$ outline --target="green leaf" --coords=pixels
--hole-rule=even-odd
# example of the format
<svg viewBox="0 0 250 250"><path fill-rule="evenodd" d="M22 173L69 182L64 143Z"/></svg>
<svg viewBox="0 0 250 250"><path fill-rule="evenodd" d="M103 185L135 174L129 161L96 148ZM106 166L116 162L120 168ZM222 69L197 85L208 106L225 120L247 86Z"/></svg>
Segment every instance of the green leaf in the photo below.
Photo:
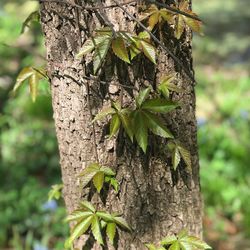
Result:
<svg viewBox="0 0 250 250"><path fill-rule="evenodd" d="M146 244L145 246L150 250L157 250L157 248L152 244Z"/></svg>
<svg viewBox="0 0 250 250"><path fill-rule="evenodd" d="M89 211L76 210L74 211L69 215L67 216L65 220L66 222L75 221L83 220L92 215L93 215L93 212Z"/></svg>
<svg viewBox="0 0 250 250"><path fill-rule="evenodd" d="M116 224L114 223L108 223L107 225L106 232L109 239L112 245L114 244L114 240L116 232Z"/></svg>
<svg viewBox="0 0 250 250"><path fill-rule="evenodd" d="M142 109L148 110L154 112L162 113L166 113L178 107L178 104L174 102L164 99L158 98L154 98L156 99L150 99L145 101L142 106Z"/></svg>
<svg viewBox="0 0 250 250"><path fill-rule="evenodd" d="M169 236L162 239L161 244L161 245L165 246L163 245L168 245L173 244L176 240L177 242L177 240L176 236L172 235L174 236Z"/></svg>
<svg viewBox="0 0 250 250"><path fill-rule="evenodd" d="M94 215L92 219L92 223L91 227L92 233L95 239L99 244L103 245L103 241L102 237L100 224L99 219L97 216L98 215Z"/></svg>
<svg viewBox="0 0 250 250"><path fill-rule="evenodd" d="M105 107L107 108L103 108L95 117L92 122L94 122L98 120L100 120L106 117L106 116L115 114L117 112L113 109L115 108L109 107Z"/></svg>
<svg viewBox="0 0 250 250"><path fill-rule="evenodd" d="M147 127L155 134L162 137L167 138L173 138L173 135L171 133L161 120L161 119L154 114L146 111L143 111L144 116L146 117L147 123Z"/></svg>
<svg viewBox="0 0 250 250"><path fill-rule="evenodd" d="M110 133L109 137L111 137L115 135L115 133L116 135L120 127L121 122L118 114L114 114L112 117L110 124Z"/></svg>
<svg viewBox="0 0 250 250"><path fill-rule="evenodd" d="M100 171L104 172L105 175L114 176L115 175L114 171L110 168L105 166L102 166L100 169Z"/></svg>
<svg viewBox="0 0 250 250"><path fill-rule="evenodd" d="M126 46L126 45L123 38L122 37L118 37L114 39L113 39L112 43L112 47L114 54L122 60L128 63L130 63L128 52Z"/></svg>
<svg viewBox="0 0 250 250"><path fill-rule="evenodd" d="M85 233L89 228L92 222L92 220L93 216L90 216L76 224L72 230L72 232L70 236L68 241L68 245L72 245L75 239L76 239Z"/></svg>
<svg viewBox="0 0 250 250"><path fill-rule="evenodd" d="M185 237L188 236L188 231L186 229L182 229L178 234L178 238L180 239Z"/></svg>
<svg viewBox="0 0 250 250"><path fill-rule="evenodd" d="M117 180L113 177L111 177L110 180L111 187L112 185L116 193L118 193L119 189L119 184Z"/></svg>
<svg viewBox="0 0 250 250"><path fill-rule="evenodd" d="M180 250L180 246L178 241L174 242L170 247L169 250Z"/></svg>
<svg viewBox="0 0 250 250"><path fill-rule="evenodd" d="M182 15L177 15L176 19L175 30L174 28L175 32L175 36L177 39L181 39L180 38L184 31L185 25L184 20Z"/></svg>
<svg viewBox="0 0 250 250"><path fill-rule="evenodd" d="M189 151L180 145L178 145L179 153L180 151L181 156L186 164L188 169L191 170L192 170L191 156Z"/></svg>
<svg viewBox="0 0 250 250"><path fill-rule="evenodd" d="M31 75L29 80L29 84L31 97L33 102L37 101L36 100L38 89L38 83L40 79L39 75L36 73L35 73Z"/></svg>
<svg viewBox="0 0 250 250"><path fill-rule="evenodd" d="M94 213L96 212L95 208L94 207L90 202L86 201L83 201L80 203L82 207Z"/></svg>
<svg viewBox="0 0 250 250"><path fill-rule="evenodd" d="M40 20L40 14L38 10L33 12L26 18L26 19L23 23L22 25L21 34L23 34L25 30L26 26L28 29L30 25L32 22L39 22Z"/></svg>
<svg viewBox="0 0 250 250"><path fill-rule="evenodd" d="M109 40L111 39L110 35L105 34L101 34L93 38L86 40L82 47L76 56L76 58L80 58L85 55L91 52L92 51L101 44L107 40Z"/></svg>
<svg viewBox="0 0 250 250"><path fill-rule="evenodd" d="M179 165L181 156L180 157L180 153L177 147L176 146L172 153L172 163L174 170L176 170L178 165Z"/></svg>
<svg viewBox="0 0 250 250"><path fill-rule="evenodd" d="M63 187L63 184L55 184L57 185L52 185L51 189L48 194L48 199L49 201L53 199L54 199L58 200L61 196L61 191Z"/></svg>
<svg viewBox="0 0 250 250"><path fill-rule="evenodd" d="M190 246L190 249L194 249L192 248L195 247L199 249L211 249L211 247L206 243L197 237L193 236L187 236L183 238L180 241L180 243L185 245L186 247L189 246Z"/></svg>
<svg viewBox="0 0 250 250"><path fill-rule="evenodd" d="M79 175L79 176L84 178L81 179L81 183L84 188L92 179L99 170L100 172L100 167L98 163L93 163L91 164L82 171Z"/></svg>
<svg viewBox="0 0 250 250"><path fill-rule="evenodd" d="M93 178L93 183L96 188L98 193L100 193L101 189L103 188L104 178L104 172L100 172L102 171L98 172L97 172Z"/></svg>
<svg viewBox="0 0 250 250"><path fill-rule="evenodd" d="M136 44L131 44L129 47L130 57L132 61L137 55L141 53L141 50L137 48L139 47L136 46Z"/></svg>
<svg viewBox="0 0 250 250"><path fill-rule="evenodd" d="M34 74L34 71L32 67L26 67L24 68L23 68L19 74L18 74L15 85L13 91L16 92L16 90L20 87L22 83L26 80L32 75Z"/></svg>
<svg viewBox="0 0 250 250"><path fill-rule="evenodd" d="M134 115L134 119L133 124L134 122L133 128L134 126L134 132L136 140L138 144L142 149L145 154L147 149L148 143L148 129L146 125L147 124L147 120L143 114L143 113L139 111L135 111Z"/></svg>
<svg viewBox="0 0 250 250"><path fill-rule="evenodd" d="M150 15L148 22L150 29L152 30L159 21L160 14L159 11L155 11L152 15Z"/></svg>
<svg viewBox="0 0 250 250"><path fill-rule="evenodd" d="M131 229L129 225L128 224L125 219L119 216L115 216L113 217L114 221L115 223L116 221L116 224L123 228L127 229L127 230L131 231Z"/></svg>
<svg viewBox="0 0 250 250"><path fill-rule="evenodd" d="M94 56L93 57L93 62L94 74L96 74L103 62L104 61L109 49L111 41L111 39L106 39L96 47L95 48Z"/></svg>
<svg viewBox="0 0 250 250"><path fill-rule="evenodd" d="M138 107L139 109L144 102L149 96L150 93L152 89L152 87L150 86L145 89L139 92L138 96L135 98L136 102L137 109Z"/></svg>
<svg viewBox="0 0 250 250"><path fill-rule="evenodd" d="M107 222L113 222L113 216L110 214L106 212L101 211L97 211L96 214L97 216L101 218Z"/></svg>
<svg viewBox="0 0 250 250"><path fill-rule="evenodd" d="M119 114L120 119L122 123L122 125L125 131L129 137L132 142L133 142L133 133L132 124L130 116L130 114L123 112L123 109Z"/></svg>
<svg viewBox="0 0 250 250"><path fill-rule="evenodd" d="M140 42L143 52L148 59L155 64L156 64L156 48L150 43L147 41L143 40Z"/></svg>

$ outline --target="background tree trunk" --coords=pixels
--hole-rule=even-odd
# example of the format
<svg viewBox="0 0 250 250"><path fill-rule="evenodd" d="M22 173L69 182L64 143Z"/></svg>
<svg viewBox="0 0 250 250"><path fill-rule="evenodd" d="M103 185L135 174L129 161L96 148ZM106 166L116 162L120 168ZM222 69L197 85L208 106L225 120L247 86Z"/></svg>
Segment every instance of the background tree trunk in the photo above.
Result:
<svg viewBox="0 0 250 250"><path fill-rule="evenodd" d="M48 66L48 73L50 78L56 131L59 146L62 175L64 186L64 198L68 212L75 210L82 199L91 199L101 207L105 206L108 211L116 211L121 212L133 229L132 233L120 231L116 249L145 249L144 244L148 242L157 242L164 236L173 234L186 227L190 233L200 236L202 228L201 223L201 205L199 179L199 168L196 137L195 103L194 82L190 80L164 51L159 51L158 64L155 66L142 56L135 60L132 66L128 68L124 63L116 59L116 76L110 81L109 76L110 63L106 63L101 74L101 80L112 82L107 84L91 81L87 81L82 77L90 74L88 59L76 60L75 56L82 44L95 28L103 24L103 13L84 11L72 6L73 1L67 1L72 4L41 2L41 18L46 42ZM193 172L192 176L186 172L183 161L176 172L172 171L169 155L162 154L159 150L159 145L162 147L166 146L166 140L155 139L150 137L149 148L146 157L136 145L130 143L121 130L118 136L118 140L111 140L105 139L108 133L104 123L98 123L93 134L92 120L87 99L89 91L90 103L93 114L97 113L103 105L108 103L108 94L115 98L121 97L121 89L113 83L132 84L139 87L147 86L150 82L154 87L162 75L177 72L178 85L186 92L171 95L173 99L181 102L181 107L165 116L166 121L174 135L191 151ZM120 187L118 195L111 190L101 201L93 194L93 190L82 190L78 175L89 163L97 161L95 153L95 142L100 163L112 167L116 172ZM164 34L166 44L192 73L191 40L191 33L187 31L184 38L177 41L166 27ZM119 8L106 9L106 15L115 25L115 29L128 30L133 31L133 24ZM138 6L131 4L125 8L132 14L138 17ZM130 102L130 88L124 90L124 102ZM102 4L107 5L113 4L112 0L105 0ZM97 245L90 245L87 249L98 249ZM77 3L85 6L87 1L80 1ZM109 61L114 64L114 57ZM90 90L85 86L90 86ZM83 244L81 240L78 244Z"/></svg>

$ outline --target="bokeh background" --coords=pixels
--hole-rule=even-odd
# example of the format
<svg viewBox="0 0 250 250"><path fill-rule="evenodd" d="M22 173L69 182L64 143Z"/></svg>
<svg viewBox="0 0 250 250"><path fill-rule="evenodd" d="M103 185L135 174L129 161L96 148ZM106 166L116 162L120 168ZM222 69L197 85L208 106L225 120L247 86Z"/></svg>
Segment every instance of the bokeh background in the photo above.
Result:
<svg viewBox="0 0 250 250"><path fill-rule="evenodd" d="M211 0L193 0L194 9L204 21L204 37L194 35L194 60L197 82L197 107L198 137L200 153L201 175L201 183L204 201L204 217L205 235L207 242L213 246L215 250L250 250L250 107L250 11L249 0L229 0L225 1ZM48 202L48 193L50 186L56 183L60 184L60 174L58 153L53 122L50 95L48 86L45 82L39 85L39 95L36 102L32 104L27 85L22 87L15 96L11 91L18 73L23 67L32 65L37 67L45 65L43 41L39 24L33 24L24 34L20 35L22 23L31 12L37 9L37 3L33 1L17 0L0 0L0 7L0 249L33 250L63 249L64 238L68 235L68 226L62 222L65 212L62 201L53 200Z"/></svg>

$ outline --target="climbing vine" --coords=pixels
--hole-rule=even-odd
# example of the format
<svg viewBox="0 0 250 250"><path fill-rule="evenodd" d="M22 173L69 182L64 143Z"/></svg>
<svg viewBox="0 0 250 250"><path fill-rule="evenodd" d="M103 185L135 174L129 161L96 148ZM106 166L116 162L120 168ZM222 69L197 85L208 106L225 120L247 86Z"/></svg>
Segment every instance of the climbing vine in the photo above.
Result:
<svg viewBox="0 0 250 250"><path fill-rule="evenodd" d="M86 40L75 57L80 60L87 55L92 65L91 76L83 76L84 79L101 81L100 75L104 65L112 56L128 65L132 65L136 57L140 55L152 63L157 65L157 54L159 48L163 49L180 67L187 76L194 80L192 76L175 54L164 45L163 38L163 33L165 25L171 30L178 42L188 29L201 33L202 22L196 14L190 10L190 6L188 0L183 0L171 5L161 3L157 1L141 1L140 7L141 11L138 19L131 15L124 6L130 4L135 4L136 0L121 4L115 0L115 4L110 6L82 6L64 1L54 0L40 0L40 2L54 2L71 6L83 11L96 11L102 8L119 8L134 21L135 28L133 33L123 30L116 31L113 25L105 15L100 15L105 25L95 30ZM86 82L87 92L87 100L92 121L94 140L95 140L95 123L108 117L109 123L109 138L117 136L120 130L124 131L131 143L136 142L144 154L147 154L148 142L149 135L157 136L168 140L164 150L172 155L172 168L176 171L182 158L189 172L192 172L191 154L188 150L174 135L167 126L161 116L181 106L181 103L171 101L171 92L181 93L187 91L176 86L176 75L172 73L164 76L155 88L151 82L148 87L137 89L133 86L137 91L130 105L123 105L123 95L120 96L120 100L114 100L110 98L109 103L94 116L90 102L89 86ZM73 211L65 220L73 225L70 236L65 243L65 248L72 248L75 240L84 234L89 233L100 245L104 245L103 235L104 229L112 245L118 228L128 231L132 230L120 213L110 213L106 211L97 209L90 201L81 201L77 210ZM97 150L95 148L96 156L96 161L89 164L79 175L82 188L93 185L99 195L104 189L105 185L112 186L115 192L119 192L119 184L115 177L116 173L110 167L104 166L99 162ZM149 249L154 250L172 249L170 250L211 249L208 245L196 237L188 235L186 231L182 231L178 235L165 238L157 246L150 243L145 246ZM15 91L28 79L32 100L35 101L37 94L37 85L40 79L47 78L45 69L41 68L27 67L22 70L18 76L14 90ZM24 22L22 32L34 21L39 21L39 12L35 11ZM62 185L57 185L52 187L49 198L59 198ZM121 94L129 87L120 84ZM93 144L96 148L96 140Z"/></svg>

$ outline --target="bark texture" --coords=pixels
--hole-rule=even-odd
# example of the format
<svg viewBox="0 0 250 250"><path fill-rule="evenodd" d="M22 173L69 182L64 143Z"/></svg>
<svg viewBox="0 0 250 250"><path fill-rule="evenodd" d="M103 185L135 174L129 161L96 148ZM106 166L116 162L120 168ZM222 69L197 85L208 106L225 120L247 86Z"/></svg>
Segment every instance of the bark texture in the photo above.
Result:
<svg viewBox="0 0 250 250"><path fill-rule="evenodd" d="M111 56L100 75L103 81L109 81L108 84L87 80L82 76L89 76L90 72L89 59L77 60L75 56L83 43L91 34L94 29L104 23L103 15L107 16L117 29L134 31L133 22L118 8L104 10L100 12L82 10L72 6L75 2L71 0L71 4L57 3L41 3L41 19L46 42L48 66L48 73L51 80L51 86L56 132L59 146L62 175L64 186L64 198L68 212L75 210L82 199L91 199L101 207L105 206L107 211L121 212L133 229L132 233L120 231L115 248L120 250L145 249L144 244L148 242L156 243L164 236L173 234L184 228L194 235L200 236L202 228L201 223L201 204L199 180L199 168L196 135L195 102L194 82L184 74L167 53L161 50L159 51L157 67L140 55L129 68L123 63ZM94 136L89 104L94 115L105 105L108 105L108 97L120 98L121 90L117 83L142 87L152 83L154 87L162 75L177 72L177 84L186 91L178 94L172 94L172 99L180 101L181 107L165 116L166 122L173 133L191 152L193 171L192 176L186 172L183 161L177 172L172 171L170 167L171 163L169 156L161 153L159 149L166 146L166 141L150 136L150 144L146 157L135 144L130 143L121 130L117 139L107 140L108 131L105 122L96 124ZM103 193L100 201L91 189L82 189L78 175L89 163L96 162L95 147L95 143L100 163L111 167L116 171L120 187L119 193L115 194L111 189ZM191 35L188 30L184 37L179 42L174 38L170 29L166 27L164 31L164 38L168 46L192 74ZM129 88L125 88L123 95L125 104L130 103L134 92ZM138 18L138 5L130 5L125 8ZM116 62L115 77L110 78L110 68ZM100 249L100 247L90 242L85 249ZM112 0L105 0L102 4L107 5L113 4ZM79 5L86 6L87 1L77 1ZM77 244L80 249L85 240L80 240ZM109 245L106 249L115 249ZM99 0L93 4L101 4Z"/></svg>

